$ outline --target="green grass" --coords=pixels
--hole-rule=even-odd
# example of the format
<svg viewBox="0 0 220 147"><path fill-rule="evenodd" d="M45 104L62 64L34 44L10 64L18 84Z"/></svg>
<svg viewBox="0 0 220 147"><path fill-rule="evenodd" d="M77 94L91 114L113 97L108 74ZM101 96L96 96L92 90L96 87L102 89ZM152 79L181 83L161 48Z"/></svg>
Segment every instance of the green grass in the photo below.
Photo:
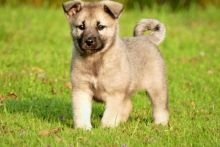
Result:
<svg viewBox="0 0 220 147"><path fill-rule="evenodd" d="M220 142L220 45L219 36L220 38L220 10L211 6L206 10L201 10L194 8L187 11L181 11L173 13L165 9L155 10L148 10L141 12L135 10L123 13L121 20L121 36L130 36L133 31L133 27L138 20L142 18L157 18L166 24L167 30L167 36L165 41L161 46L161 51L164 56L167 65L171 116L169 126L165 127L152 125L152 120L150 103L144 93L139 93L133 96L134 109L128 122L114 129L104 129L100 128L100 121L104 108L102 104L94 104L92 118L93 130L89 132L80 130L73 129L70 99L70 89L68 88L70 59L72 42L69 33L69 28L65 17L61 9L36 8L24 6L16 8L15 7L0 7L0 124L0 146L87 146L201 146L219 146Z"/></svg>

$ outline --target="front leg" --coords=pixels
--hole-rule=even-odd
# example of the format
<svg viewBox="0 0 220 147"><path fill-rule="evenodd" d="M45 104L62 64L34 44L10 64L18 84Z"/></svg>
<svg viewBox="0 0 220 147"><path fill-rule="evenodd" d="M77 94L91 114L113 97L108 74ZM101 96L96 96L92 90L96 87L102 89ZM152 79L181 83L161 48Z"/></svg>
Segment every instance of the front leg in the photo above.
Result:
<svg viewBox="0 0 220 147"><path fill-rule="evenodd" d="M130 99L128 98L124 98L124 96L120 96L120 95L118 96L110 96L106 99L106 103L105 110L102 120L102 127L114 127L118 126L121 122L126 122L132 109L132 104Z"/></svg>
<svg viewBox="0 0 220 147"><path fill-rule="evenodd" d="M91 120L92 102L92 95L85 91L79 90L75 90L73 91L72 100L72 106L74 122L75 128L81 128L87 130L91 130L92 126L91 124Z"/></svg>

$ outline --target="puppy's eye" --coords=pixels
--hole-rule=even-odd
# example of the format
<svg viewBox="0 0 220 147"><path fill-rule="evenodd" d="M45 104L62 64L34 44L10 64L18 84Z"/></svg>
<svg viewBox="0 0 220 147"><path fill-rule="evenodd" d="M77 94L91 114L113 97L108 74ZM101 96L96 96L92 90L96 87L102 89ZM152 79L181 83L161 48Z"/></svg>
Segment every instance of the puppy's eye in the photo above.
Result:
<svg viewBox="0 0 220 147"><path fill-rule="evenodd" d="M99 24L97 27L98 30L101 31L105 28L107 27L103 25L101 25Z"/></svg>
<svg viewBox="0 0 220 147"><path fill-rule="evenodd" d="M79 28L81 30L85 30L85 25L80 25L76 27Z"/></svg>

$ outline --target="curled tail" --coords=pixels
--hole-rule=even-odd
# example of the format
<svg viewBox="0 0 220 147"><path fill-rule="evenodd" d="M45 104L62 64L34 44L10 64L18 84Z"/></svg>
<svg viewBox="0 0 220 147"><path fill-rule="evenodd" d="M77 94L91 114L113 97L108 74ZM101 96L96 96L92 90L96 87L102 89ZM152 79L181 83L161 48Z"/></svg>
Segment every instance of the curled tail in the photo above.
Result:
<svg viewBox="0 0 220 147"><path fill-rule="evenodd" d="M164 24L160 23L161 22L155 19L142 19L135 27L134 32L134 36L143 36L144 34L144 32L148 31L152 32L148 35L147 35L152 42L157 45L158 45L163 41L165 37L166 31Z"/></svg>

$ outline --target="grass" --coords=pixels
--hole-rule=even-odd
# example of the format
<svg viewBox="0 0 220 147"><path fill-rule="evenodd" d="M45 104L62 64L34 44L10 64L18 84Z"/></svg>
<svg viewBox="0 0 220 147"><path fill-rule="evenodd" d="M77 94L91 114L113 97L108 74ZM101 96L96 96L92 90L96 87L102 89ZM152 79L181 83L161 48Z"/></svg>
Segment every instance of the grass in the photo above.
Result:
<svg viewBox="0 0 220 147"><path fill-rule="evenodd" d="M151 113L150 104L145 95L141 92L133 96L134 109L128 122L114 129L104 129L100 128L100 121L104 108L102 104L94 104L92 118L93 130L89 132L73 129L72 124L72 118L70 100L69 77L69 69L71 54L71 41L67 22L61 9L43 8L35 8L28 6L11 7L10 6L0 7L0 125L0 146L87 146L212 146L219 146L220 142L220 80L219 76L220 70L220 43L219 39L220 35L220 10L213 7L203 10L193 8L187 11L180 11L173 13L165 8L159 10L155 9L142 12L136 10L124 12L121 18L121 36L131 36L133 27L138 20L145 17L157 18L166 24L167 30L167 36L165 41L161 46L161 51L164 56L167 65L171 116L169 126L165 127L153 125Z"/></svg>

